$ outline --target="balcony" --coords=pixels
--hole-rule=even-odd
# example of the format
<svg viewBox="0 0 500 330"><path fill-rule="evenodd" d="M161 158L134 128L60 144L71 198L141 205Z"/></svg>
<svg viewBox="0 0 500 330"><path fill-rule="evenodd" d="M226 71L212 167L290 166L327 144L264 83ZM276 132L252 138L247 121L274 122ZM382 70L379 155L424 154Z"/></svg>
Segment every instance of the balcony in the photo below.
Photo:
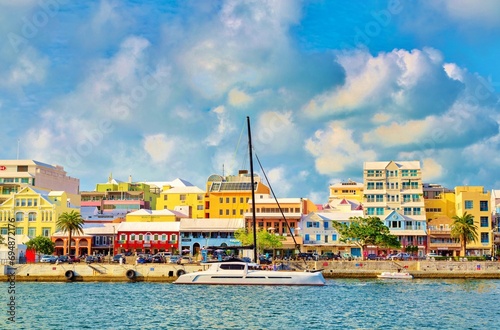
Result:
<svg viewBox="0 0 500 330"><path fill-rule="evenodd" d="M448 237L451 233L451 229L434 229L428 228L428 231L429 235L448 235Z"/></svg>
<svg viewBox="0 0 500 330"><path fill-rule="evenodd" d="M461 244L459 243L436 243L430 242L429 244L429 248L434 249L452 249L461 248Z"/></svg>

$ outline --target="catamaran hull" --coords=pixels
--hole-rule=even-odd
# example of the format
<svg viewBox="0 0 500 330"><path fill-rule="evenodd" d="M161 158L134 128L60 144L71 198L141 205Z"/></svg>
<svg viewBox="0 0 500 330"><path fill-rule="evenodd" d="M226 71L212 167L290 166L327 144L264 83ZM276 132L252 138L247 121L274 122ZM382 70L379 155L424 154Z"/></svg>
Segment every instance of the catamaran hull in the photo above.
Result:
<svg viewBox="0 0 500 330"><path fill-rule="evenodd" d="M322 286L326 284L326 282L321 272L293 272L271 271L257 271L247 274L236 273L216 274L209 272L203 271L201 272L189 273L180 276L174 283L177 284L224 285L283 285L290 286L294 285L303 286Z"/></svg>

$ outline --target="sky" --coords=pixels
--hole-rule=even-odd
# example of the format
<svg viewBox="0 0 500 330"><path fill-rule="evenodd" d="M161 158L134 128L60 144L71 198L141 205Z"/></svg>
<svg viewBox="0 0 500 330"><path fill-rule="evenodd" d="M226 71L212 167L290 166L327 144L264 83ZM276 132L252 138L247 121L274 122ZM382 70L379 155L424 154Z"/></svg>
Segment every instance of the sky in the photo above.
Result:
<svg viewBox="0 0 500 330"><path fill-rule="evenodd" d="M171 181L179 177L203 189L210 174L237 174L239 169L248 169L246 117L250 117L254 153L258 157L277 197L305 197L318 204L328 202L329 184L350 180L362 181L364 161L420 160L424 182L441 184L451 189L459 185L477 185L500 190L500 101L500 0L376 1L284 1L138 1L0 0L0 112L2 120L0 159L30 159L63 166L69 175L80 179L81 190L94 190L96 183L106 182L110 173L116 180ZM263 174L255 161L255 172Z"/></svg>

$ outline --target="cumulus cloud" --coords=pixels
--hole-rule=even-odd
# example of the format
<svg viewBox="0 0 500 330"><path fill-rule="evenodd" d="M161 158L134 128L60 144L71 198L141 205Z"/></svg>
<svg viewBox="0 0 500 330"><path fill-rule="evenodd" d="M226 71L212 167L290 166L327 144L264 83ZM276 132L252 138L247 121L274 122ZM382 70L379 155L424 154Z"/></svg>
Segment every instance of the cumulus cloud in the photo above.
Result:
<svg viewBox="0 0 500 330"><path fill-rule="evenodd" d="M460 85L446 75L443 69L443 61L442 54L434 49L429 48L421 50L394 50L388 53L383 53L373 56L365 50L357 50L338 54L337 61L345 70L345 83L315 97L306 104L303 110L306 115L313 117L324 116L341 113L352 113L367 112L382 108L386 112L401 117L414 116L412 117L424 116L429 113L441 113L448 107L460 90Z"/></svg>
<svg viewBox="0 0 500 330"><path fill-rule="evenodd" d="M484 26L487 27L499 26L500 22L498 18L500 17L500 3L495 0L483 0L479 2L474 0L440 0L438 1L429 2L428 5L432 6L436 10L448 16L452 19L458 22L466 22L471 24Z"/></svg>
<svg viewBox="0 0 500 330"><path fill-rule="evenodd" d="M252 100L251 96L250 96L244 92L235 88L234 88L230 90L228 97L228 103L233 106L238 107L244 106L251 102Z"/></svg>
<svg viewBox="0 0 500 330"><path fill-rule="evenodd" d="M372 161L376 159L376 153L371 150L364 150L361 144L355 142L353 130L344 128L341 122L330 122L324 130L319 130L315 132L314 137L307 140L304 148L315 158L315 166L317 171L322 174L329 175L345 171L351 166L359 166L365 161Z"/></svg>

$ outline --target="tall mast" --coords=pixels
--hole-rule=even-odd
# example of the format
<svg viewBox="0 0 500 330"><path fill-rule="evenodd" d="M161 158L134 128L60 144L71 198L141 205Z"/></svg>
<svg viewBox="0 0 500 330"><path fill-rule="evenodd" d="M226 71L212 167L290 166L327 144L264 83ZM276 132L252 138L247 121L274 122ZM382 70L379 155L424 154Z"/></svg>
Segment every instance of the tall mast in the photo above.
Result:
<svg viewBox="0 0 500 330"><path fill-rule="evenodd" d="M254 246L254 262L258 263L257 252L257 245L256 224L256 220L255 197L254 174L253 167L252 144L250 124L250 119L248 115L247 117L248 138L249 144L249 151L250 167L251 187L252 209L253 236Z"/></svg>

